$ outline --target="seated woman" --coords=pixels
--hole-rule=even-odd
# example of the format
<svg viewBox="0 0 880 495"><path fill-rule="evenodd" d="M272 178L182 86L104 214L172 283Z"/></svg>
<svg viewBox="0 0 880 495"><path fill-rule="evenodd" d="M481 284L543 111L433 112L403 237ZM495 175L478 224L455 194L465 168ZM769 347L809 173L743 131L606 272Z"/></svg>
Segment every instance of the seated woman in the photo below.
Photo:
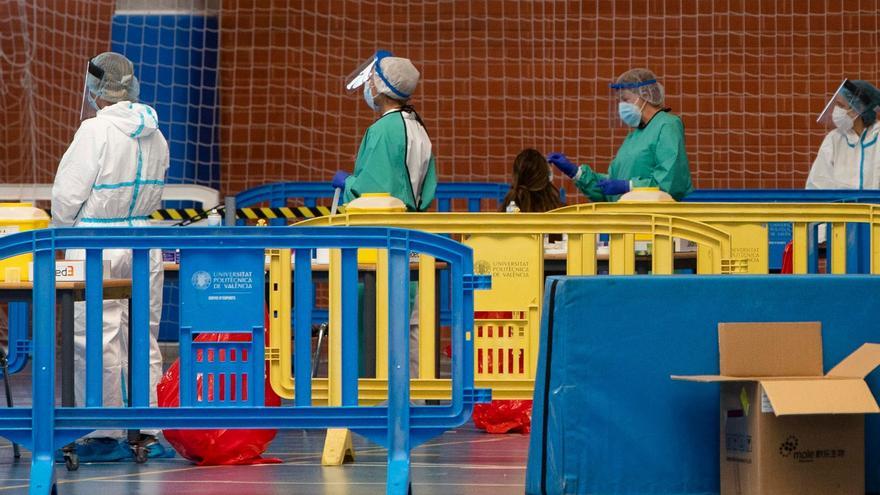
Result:
<svg viewBox="0 0 880 495"><path fill-rule="evenodd" d="M560 200L559 190L550 181L551 170L547 161L541 153L534 149L529 148L520 152L514 160L513 169L513 181L510 189L500 205L500 211L504 211L511 202L515 203L521 212L546 212L563 206Z"/></svg>

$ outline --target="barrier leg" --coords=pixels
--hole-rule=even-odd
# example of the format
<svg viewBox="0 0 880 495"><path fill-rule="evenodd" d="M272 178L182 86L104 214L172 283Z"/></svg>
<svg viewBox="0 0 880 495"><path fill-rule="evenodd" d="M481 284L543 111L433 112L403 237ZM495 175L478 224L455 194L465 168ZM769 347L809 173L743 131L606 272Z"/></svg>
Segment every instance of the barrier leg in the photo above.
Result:
<svg viewBox="0 0 880 495"><path fill-rule="evenodd" d="M55 410L54 395L55 369L55 290L54 250L41 250L34 253L34 268L35 280L33 292L34 300L42 303L32 305L34 309L34 325L33 332L34 342L33 365L32 405L33 445L29 493L33 495L44 495L55 489L53 450L55 446L54 417Z"/></svg>
<svg viewBox="0 0 880 495"><path fill-rule="evenodd" d="M328 363L328 401L331 406L343 405L343 365L348 363L343 363L342 339L351 335L343 336L343 328L351 332L351 327L355 322L351 321L351 308L344 305L345 295L352 299L351 288L351 281L345 281L343 273L350 271L352 261L356 271L356 252L343 254L339 249L330 250L329 295L329 308ZM327 429L322 456L322 466L339 466L347 460L354 460L354 456L350 430L342 428ZM343 287L344 282L348 282L347 287ZM356 369L354 379L357 380Z"/></svg>
<svg viewBox="0 0 880 495"><path fill-rule="evenodd" d="M352 463L355 459L355 455L353 447L351 432L349 429L341 428L333 428L327 430L322 457L322 465L327 466L336 466L341 465L347 461Z"/></svg>
<svg viewBox="0 0 880 495"><path fill-rule="evenodd" d="M410 409L409 368L409 252L404 249L388 249L388 296L387 300L388 316L388 375L389 379L388 392L388 464L386 493L390 495L406 495L410 489Z"/></svg>

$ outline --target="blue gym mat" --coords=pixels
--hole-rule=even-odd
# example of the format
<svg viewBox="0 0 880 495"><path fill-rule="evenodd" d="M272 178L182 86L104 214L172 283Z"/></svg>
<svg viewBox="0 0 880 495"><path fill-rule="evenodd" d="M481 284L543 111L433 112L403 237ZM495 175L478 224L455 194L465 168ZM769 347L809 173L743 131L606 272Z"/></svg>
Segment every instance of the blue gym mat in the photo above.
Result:
<svg viewBox="0 0 880 495"><path fill-rule="evenodd" d="M547 280L526 485L529 494L716 494L719 489L718 387L669 380L670 374L706 374L718 372L717 322L814 321L822 322L825 371L865 342L879 342L880 277L855 275L773 276L640 276L618 277L552 277ZM880 492L880 417L873 415L866 420L866 480L869 493ZM867 381L876 395L880 395L880 373L875 371Z"/></svg>

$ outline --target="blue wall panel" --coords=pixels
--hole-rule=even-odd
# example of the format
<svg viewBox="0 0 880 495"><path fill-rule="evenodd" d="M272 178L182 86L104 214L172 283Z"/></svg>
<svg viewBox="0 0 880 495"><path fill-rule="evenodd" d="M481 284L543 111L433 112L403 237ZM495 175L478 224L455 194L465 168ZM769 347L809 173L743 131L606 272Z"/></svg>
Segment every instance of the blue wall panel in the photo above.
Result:
<svg viewBox="0 0 880 495"><path fill-rule="evenodd" d="M124 54L134 62L141 85L141 101L154 107L160 119L160 129L169 141L171 160L167 181L173 183L193 183L219 188L220 166L218 132L219 117L218 84L218 19L212 16L172 15L115 15L113 19L111 49Z"/></svg>

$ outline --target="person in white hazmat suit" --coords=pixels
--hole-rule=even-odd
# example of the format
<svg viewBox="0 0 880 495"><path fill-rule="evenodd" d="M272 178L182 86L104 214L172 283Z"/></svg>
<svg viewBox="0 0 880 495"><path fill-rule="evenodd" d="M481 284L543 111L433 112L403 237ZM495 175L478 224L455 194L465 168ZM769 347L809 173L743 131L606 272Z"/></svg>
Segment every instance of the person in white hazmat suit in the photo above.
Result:
<svg viewBox="0 0 880 495"><path fill-rule="evenodd" d="M877 110L880 103L880 91L867 81L855 80L845 80L831 98L817 121L834 129L827 134L820 147L806 182L806 189L880 189L880 146L877 142L880 131L880 125L877 121Z"/></svg>
<svg viewBox="0 0 880 495"><path fill-rule="evenodd" d="M158 127L158 119L154 109L138 102L139 86L132 62L119 53L105 52L88 61L81 124L59 165L52 190L52 222L54 227L140 227L149 225L148 216L159 207L166 173L169 165L169 147ZM103 302L103 403L106 408L124 406L128 361L128 304L126 300L112 300ZM162 304L163 273L160 250L150 252L150 405L157 406L156 387L162 375L162 358L157 342ZM101 430L92 433L75 446L80 462L111 461L132 458L132 451L124 440L124 431ZM85 397L85 303L75 303L75 322L76 402L83 406ZM132 255L130 250L103 250L103 260L109 260L111 278L130 278L132 274ZM159 431L143 431L141 441L147 446L149 458L173 456L173 451L154 440ZM67 259L85 259L84 250L71 250L66 253Z"/></svg>

